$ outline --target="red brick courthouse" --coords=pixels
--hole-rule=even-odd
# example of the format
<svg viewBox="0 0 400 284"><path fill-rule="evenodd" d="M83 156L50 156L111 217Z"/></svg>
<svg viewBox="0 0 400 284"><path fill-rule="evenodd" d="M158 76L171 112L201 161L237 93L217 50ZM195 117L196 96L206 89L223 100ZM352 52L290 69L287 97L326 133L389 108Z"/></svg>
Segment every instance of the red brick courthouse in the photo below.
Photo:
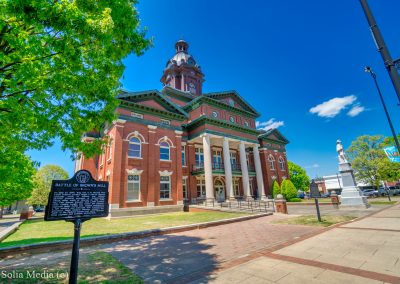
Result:
<svg viewBox="0 0 400 284"><path fill-rule="evenodd" d="M285 146L288 142L278 130L261 131L256 129L255 120L260 114L235 91L202 93L204 74L194 58L188 52L188 44L181 40L176 43L176 53L167 63L161 78L164 87L161 91L153 90L134 92L122 91L118 97L120 101L117 111L119 118L103 130L111 141L102 156L91 159L82 158L76 162L76 170L83 169L89 170L93 176L110 182L110 197L111 211L119 215L150 209L157 212L182 208L183 200L204 199L214 199L219 202L235 199L262 199L271 194L273 180L281 181L288 177L288 171ZM91 133L84 136L88 141L93 137L100 134Z"/></svg>

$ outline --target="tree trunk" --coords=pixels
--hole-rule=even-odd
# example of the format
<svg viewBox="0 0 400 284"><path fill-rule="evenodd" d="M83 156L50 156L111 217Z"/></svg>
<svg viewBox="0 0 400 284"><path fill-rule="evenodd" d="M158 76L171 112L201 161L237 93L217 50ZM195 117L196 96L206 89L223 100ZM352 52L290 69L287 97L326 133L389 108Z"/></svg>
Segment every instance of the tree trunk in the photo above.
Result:
<svg viewBox="0 0 400 284"><path fill-rule="evenodd" d="M3 218L3 214L4 206L1 206L0 209L0 219L2 219Z"/></svg>

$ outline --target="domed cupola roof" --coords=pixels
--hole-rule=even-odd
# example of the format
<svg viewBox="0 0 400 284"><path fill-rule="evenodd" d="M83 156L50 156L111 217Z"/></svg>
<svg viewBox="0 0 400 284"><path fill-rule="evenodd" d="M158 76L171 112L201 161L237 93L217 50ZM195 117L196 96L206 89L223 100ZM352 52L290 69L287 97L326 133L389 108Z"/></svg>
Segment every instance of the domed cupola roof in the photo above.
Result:
<svg viewBox="0 0 400 284"><path fill-rule="evenodd" d="M179 66L187 64L188 65L194 66L200 69L200 67L196 62L196 61L192 55L188 54L188 48L189 46L187 42L183 40L180 40L176 42L175 46L176 50L176 54L169 60L167 62L166 66L167 68L171 66L171 65L175 65Z"/></svg>

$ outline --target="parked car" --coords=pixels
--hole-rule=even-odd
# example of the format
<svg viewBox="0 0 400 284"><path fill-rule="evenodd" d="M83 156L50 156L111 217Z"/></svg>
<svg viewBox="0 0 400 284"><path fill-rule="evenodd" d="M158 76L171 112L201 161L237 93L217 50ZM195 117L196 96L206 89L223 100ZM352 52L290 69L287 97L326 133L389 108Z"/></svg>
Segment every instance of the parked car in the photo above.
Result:
<svg viewBox="0 0 400 284"><path fill-rule="evenodd" d="M398 186L390 186L389 189L390 194L393 195L399 195L400 193L400 187Z"/></svg>
<svg viewBox="0 0 400 284"><path fill-rule="evenodd" d="M380 192L377 190L370 188L372 189L363 189L362 192L364 196L371 197L376 197L380 196Z"/></svg>
<svg viewBox="0 0 400 284"><path fill-rule="evenodd" d="M305 194L304 191L300 190L298 190L297 195L298 198L304 199L305 198Z"/></svg>

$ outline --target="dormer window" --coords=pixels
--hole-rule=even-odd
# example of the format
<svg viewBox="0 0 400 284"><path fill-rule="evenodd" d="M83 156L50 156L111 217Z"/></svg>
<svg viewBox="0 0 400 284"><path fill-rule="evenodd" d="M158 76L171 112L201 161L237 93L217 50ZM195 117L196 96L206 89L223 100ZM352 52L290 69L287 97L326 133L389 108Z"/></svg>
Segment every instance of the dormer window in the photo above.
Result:
<svg viewBox="0 0 400 284"><path fill-rule="evenodd" d="M218 113L215 111L213 111L212 114L213 117L216 118L218 117Z"/></svg>
<svg viewBox="0 0 400 284"><path fill-rule="evenodd" d="M234 105L234 100L230 98L228 101L228 104L233 107L234 107L235 103Z"/></svg>
<svg viewBox="0 0 400 284"><path fill-rule="evenodd" d="M247 128L249 126L249 122L245 121L244 124Z"/></svg>
<svg viewBox="0 0 400 284"><path fill-rule="evenodd" d="M230 121L230 122L234 123L235 122L235 118L232 116L231 115L229 119Z"/></svg>

